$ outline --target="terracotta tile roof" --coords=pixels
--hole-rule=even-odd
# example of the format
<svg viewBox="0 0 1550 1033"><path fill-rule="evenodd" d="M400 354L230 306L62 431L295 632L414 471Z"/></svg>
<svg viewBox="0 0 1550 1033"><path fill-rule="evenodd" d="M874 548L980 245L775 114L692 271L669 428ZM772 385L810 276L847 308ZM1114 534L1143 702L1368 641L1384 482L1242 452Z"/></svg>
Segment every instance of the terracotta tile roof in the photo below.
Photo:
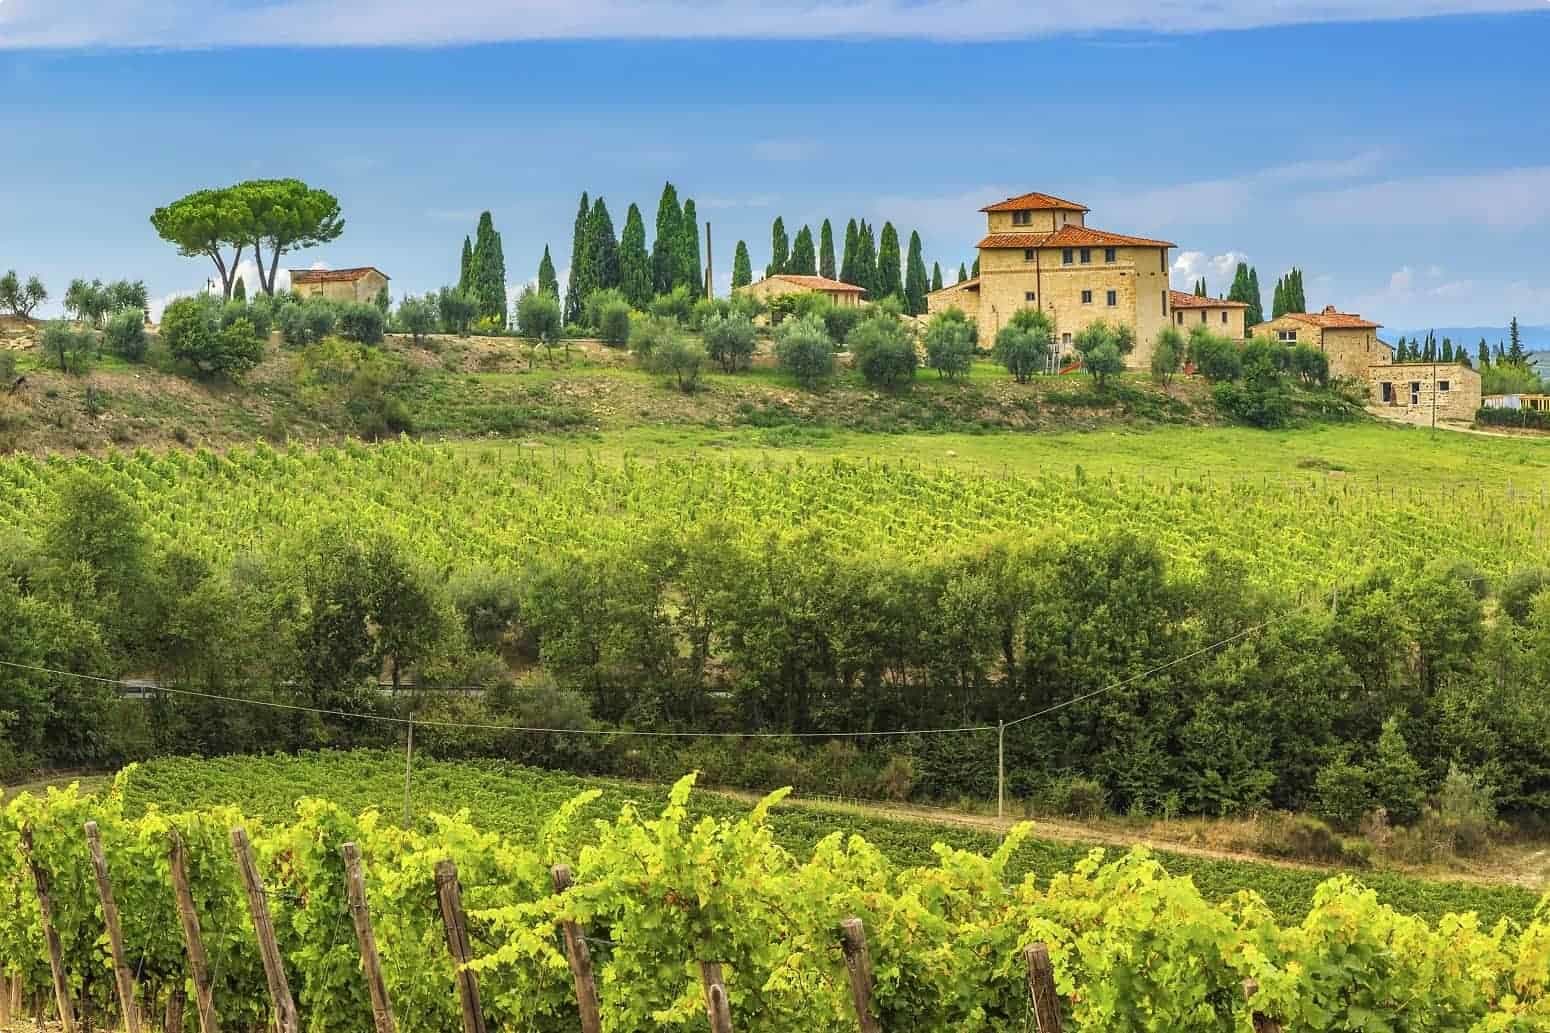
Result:
<svg viewBox="0 0 1550 1033"><path fill-rule="evenodd" d="M1051 233L996 233L987 235L977 244L977 248L1047 248L1077 246L1132 246L1166 248L1174 248L1175 244L1161 240L1125 235L1087 227L1069 224Z"/></svg>
<svg viewBox="0 0 1550 1033"><path fill-rule="evenodd" d="M361 279L368 273L375 272L387 279L386 275L374 267L357 267L344 269L320 269L290 270L291 282L295 284L334 282L351 282Z"/></svg>
<svg viewBox="0 0 1550 1033"><path fill-rule="evenodd" d="M943 293L957 289L974 289L978 287L980 282L980 277L976 276L958 283L950 284L946 285L938 291L933 291L928 293Z"/></svg>
<svg viewBox="0 0 1550 1033"><path fill-rule="evenodd" d="M1170 290L1170 308L1177 309L1226 308L1240 308L1245 309L1249 307L1246 303L1230 300L1198 296L1191 293Z"/></svg>
<svg viewBox="0 0 1550 1033"><path fill-rule="evenodd" d="M795 284L809 290L827 291L847 293L864 293L864 288L837 280L821 276L790 274L775 274L769 278Z"/></svg>
<svg viewBox="0 0 1550 1033"><path fill-rule="evenodd" d="M1285 313L1283 317L1328 329L1378 329L1382 325L1362 318L1356 314L1338 312L1331 304L1318 313Z"/></svg>
<svg viewBox="0 0 1550 1033"><path fill-rule="evenodd" d="M989 205L981 209L982 212L998 212L1048 209L1067 210L1086 212L1090 210L1086 206L1039 192L1030 192Z"/></svg>

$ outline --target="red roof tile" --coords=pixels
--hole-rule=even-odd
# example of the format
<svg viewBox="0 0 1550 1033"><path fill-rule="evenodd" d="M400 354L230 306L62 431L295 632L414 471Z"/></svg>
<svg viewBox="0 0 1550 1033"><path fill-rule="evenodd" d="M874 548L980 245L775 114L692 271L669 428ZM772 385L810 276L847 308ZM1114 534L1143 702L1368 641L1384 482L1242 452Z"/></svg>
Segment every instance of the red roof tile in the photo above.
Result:
<svg viewBox="0 0 1550 1033"><path fill-rule="evenodd" d="M960 282L946 285L938 291L933 291L928 293L936 293L950 291L956 289L974 289L978 287L980 282L980 277L976 276Z"/></svg>
<svg viewBox="0 0 1550 1033"><path fill-rule="evenodd" d="M322 269L290 270L292 284L334 282L351 282L361 279L368 273L375 272L387 279L387 275L374 267L358 267L343 269Z"/></svg>
<svg viewBox="0 0 1550 1033"><path fill-rule="evenodd" d="M775 274L769 279L776 279L796 284L806 289L822 291L864 293L864 288L837 280L821 276L790 274Z"/></svg>
<svg viewBox="0 0 1550 1033"><path fill-rule="evenodd" d="M1249 306L1245 303L1236 301L1206 297L1202 297L1189 293L1170 290L1170 307L1174 309L1229 308L1242 308L1246 310Z"/></svg>
<svg viewBox="0 0 1550 1033"><path fill-rule="evenodd" d="M1356 314L1339 312L1332 306L1326 306L1320 313L1285 313L1283 317L1328 329L1377 329L1383 325L1364 319Z"/></svg>
<svg viewBox="0 0 1550 1033"><path fill-rule="evenodd" d="M982 208L981 212L995 212L1054 209L1086 212L1090 210L1086 206L1039 192L1032 192L1010 198Z"/></svg>
<svg viewBox="0 0 1550 1033"><path fill-rule="evenodd" d="M1050 233L996 233L987 235L977 244L977 248L1047 248L1077 246L1129 246L1171 248L1177 246L1170 242L1148 238L1137 237L1071 224Z"/></svg>

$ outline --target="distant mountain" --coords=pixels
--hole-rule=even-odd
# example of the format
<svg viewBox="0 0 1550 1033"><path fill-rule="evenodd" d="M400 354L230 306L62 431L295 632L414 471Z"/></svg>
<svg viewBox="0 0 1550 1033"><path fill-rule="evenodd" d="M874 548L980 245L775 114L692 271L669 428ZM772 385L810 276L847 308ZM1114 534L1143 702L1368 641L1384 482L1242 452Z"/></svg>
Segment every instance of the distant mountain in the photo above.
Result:
<svg viewBox="0 0 1550 1033"><path fill-rule="evenodd" d="M1479 340L1484 337L1494 352L1496 343L1500 341L1506 346L1508 339L1508 328L1504 326L1442 327L1411 329L1391 329L1386 327L1381 333L1383 339L1392 343L1400 337L1424 339L1428 332L1433 332L1439 341L1446 336L1456 345L1462 342L1469 346L1471 356ZM1520 325L1520 335L1526 351L1550 350L1550 326L1540 325L1536 326Z"/></svg>

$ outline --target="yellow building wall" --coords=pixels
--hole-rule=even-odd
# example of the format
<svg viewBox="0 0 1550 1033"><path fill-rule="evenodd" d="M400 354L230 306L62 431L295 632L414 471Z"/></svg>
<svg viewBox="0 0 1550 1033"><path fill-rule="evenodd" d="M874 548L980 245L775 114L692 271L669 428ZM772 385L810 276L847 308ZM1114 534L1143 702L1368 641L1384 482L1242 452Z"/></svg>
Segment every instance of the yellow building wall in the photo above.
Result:
<svg viewBox="0 0 1550 1033"><path fill-rule="evenodd" d="M331 280L319 283L306 283L293 286L293 290L304 298L311 297L320 297L334 301L355 301L370 302L375 300L380 291L388 286L388 278L372 270L356 281Z"/></svg>
<svg viewBox="0 0 1550 1033"><path fill-rule="evenodd" d="M980 298L977 315L980 341L989 343L1020 307L1035 307L1051 317L1058 354L1069 352L1076 334L1096 320L1129 327L1136 336L1136 348L1126 359L1131 368L1148 368L1156 335L1171 319L1167 306L1167 249L1117 246L1115 263L1104 262L1105 247L1090 247L1091 263L1080 264L1080 248L1074 249L1073 265L1062 264L1063 248L1037 248L1037 262L1026 260L1023 249L984 249L980 251ZM1107 304L1107 293L1115 291L1115 305ZM1091 301L1082 301L1083 291L1090 291Z"/></svg>
<svg viewBox="0 0 1550 1033"><path fill-rule="evenodd" d="M1434 397L1436 420L1452 422L1472 422L1481 404L1481 379L1478 371L1456 364L1405 363L1377 365L1365 372L1371 380L1371 399L1374 406L1412 422L1428 424L1432 421ZM1446 383L1447 389L1434 391L1434 386ZM1385 384L1389 385L1389 399L1384 398Z"/></svg>
<svg viewBox="0 0 1550 1033"><path fill-rule="evenodd" d="M1006 211L986 213L988 218L987 223L988 232L995 233L1018 232L1052 232L1066 225L1085 226L1084 213L1077 211L1064 211L1052 209L1038 209L1027 212L1029 223L1017 224L1014 217L1016 213Z"/></svg>
<svg viewBox="0 0 1550 1033"><path fill-rule="evenodd" d="M772 298L788 294L812 292L810 288L806 288L789 281L773 278L766 278L736 289L735 293L746 293L767 303ZM826 291L817 291L828 296L838 306L855 306L861 304L861 295L856 292Z"/></svg>
<svg viewBox="0 0 1550 1033"><path fill-rule="evenodd" d="M1252 327L1253 336L1267 336L1277 341L1281 331L1296 331L1296 343L1319 348L1327 354L1332 377L1363 379L1369 366L1390 361L1392 352L1377 339L1377 330L1366 328L1324 328L1285 315Z"/></svg>
<svg viewBox="0 0 1550 1033"><path fill-rule="evenodd" d="M980 297L977 289L967 289L961 284L955 284L927 294L927 315L933 315L951 308L957 308L971 319L977 321Z"/></svg>
<svg viewBox="0 0 1550 1033"><path fill-rule="evenodd" d="M1213 334L1227 337L1234 340L1242 340L1245 336L1245 309L1227 306L1193 309L1173 309L1173 325L1186 337L1195 326L1205 325Z"/></svg>

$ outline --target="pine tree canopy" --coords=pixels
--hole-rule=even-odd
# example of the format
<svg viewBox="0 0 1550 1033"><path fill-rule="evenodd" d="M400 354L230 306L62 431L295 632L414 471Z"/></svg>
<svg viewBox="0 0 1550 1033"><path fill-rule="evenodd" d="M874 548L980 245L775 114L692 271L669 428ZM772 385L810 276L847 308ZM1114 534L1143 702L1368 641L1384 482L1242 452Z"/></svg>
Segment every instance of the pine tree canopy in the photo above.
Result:
<svg viewBox="0 0 1550 1033"><path fill-rule="evenodd" d="M957 283L964 283L968 278L968 273L964 264L961 262L958 270Z"/></svg>
<svg viewBox="0 0 1550 1033"><path fill-rule="evenodd" d="M839 278L843 282L854 285L860 285L857 279L856 261L859 233L856 220L853 218L848 221Z"/></svg>
<svg viewBox="0 0 1550 1033"><path fill-rule="evenodd" d="M590 290L617 289L621 282L621 272L619 246L605 200L600 195L593 205L589 216L586 245L589 271L591 275Z"/></svg>
<svg viewBox="0 0 1550 1033"><path fill-rule="evenodd" d="M930 290L933 292L938 291L943 289L944 283L939 262L933 262Z"/></svg>
<svg viewBox="0 0 1550 1033"><path fill-rule="evenodd" d="M470 288L470 280L473 256L471 239L465 234L461 256L458 286L459 291L468 292Z"/></svg>

